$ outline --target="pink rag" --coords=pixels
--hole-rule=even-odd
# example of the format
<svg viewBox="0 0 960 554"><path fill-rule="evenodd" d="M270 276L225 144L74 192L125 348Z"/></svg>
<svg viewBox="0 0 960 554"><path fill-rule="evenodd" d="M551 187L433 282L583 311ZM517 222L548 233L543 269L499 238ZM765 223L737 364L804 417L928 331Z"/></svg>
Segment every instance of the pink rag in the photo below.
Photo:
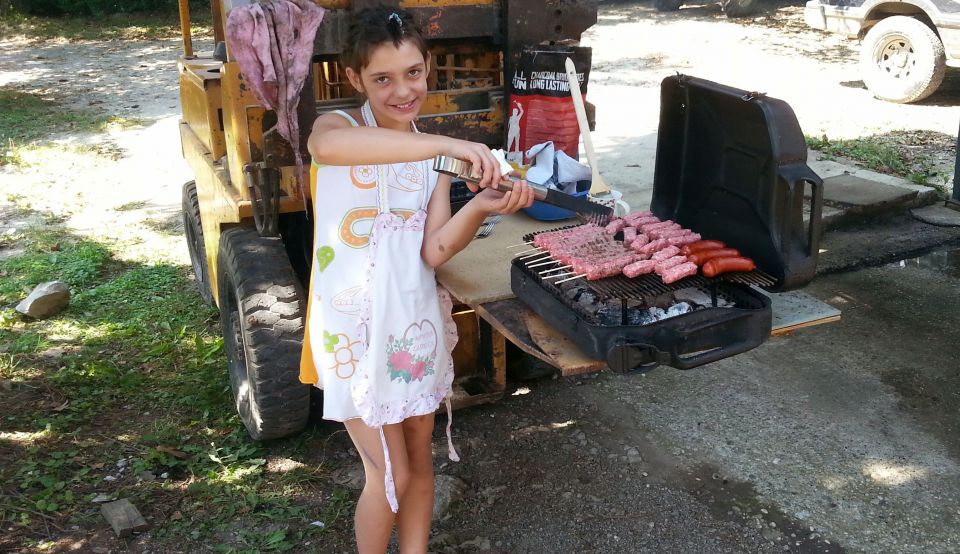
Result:
<svg viewBox="0 0 960 554"><path fill-rule="evenodd" d="M309 72L316 31L326 11L310 0L272 0L238 7L231 10L228 17L225 37L230 54L238 63L245 80L262 106L276 112L278 121L276 129L290 144L295 155L298 184L305 203L304 187L300 183L303 172L300 150L299 124L297 114L300 93Z"/></svg>

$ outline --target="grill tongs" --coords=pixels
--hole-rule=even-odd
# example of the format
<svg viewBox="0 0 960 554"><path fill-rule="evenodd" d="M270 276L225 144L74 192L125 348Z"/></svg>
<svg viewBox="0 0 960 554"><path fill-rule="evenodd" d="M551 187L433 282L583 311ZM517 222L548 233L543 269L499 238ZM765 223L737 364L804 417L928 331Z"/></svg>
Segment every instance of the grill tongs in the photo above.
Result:
<svg viewBox="0 0 960 554"><path fill-rule="evenodd" d="M555 189L551 189L532 183L528 183L534 192L534 196L536 200L576 212L581 219L600 225L606 225L610 220L613 214L613 208L583 198L570 195ZM435 171L476 184L480 181L472 176L472 167L470 163L456 158L445 156L438 156L435 160L434 167ZM498 185L498 190L512 190L514 179L504 178Z"/></svg>

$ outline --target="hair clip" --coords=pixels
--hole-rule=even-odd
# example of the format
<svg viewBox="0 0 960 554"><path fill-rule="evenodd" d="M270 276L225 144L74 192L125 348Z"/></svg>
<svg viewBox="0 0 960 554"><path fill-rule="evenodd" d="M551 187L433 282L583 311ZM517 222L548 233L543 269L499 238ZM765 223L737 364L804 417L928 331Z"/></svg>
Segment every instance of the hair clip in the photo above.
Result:
<svg viewBox="0 0 960 554"><path fill-rule="evenodd" d="M388 17L388 21L395 23L398 27L402 27L403 23L403 22L400 16L397 12L392 12Z"/></svg>

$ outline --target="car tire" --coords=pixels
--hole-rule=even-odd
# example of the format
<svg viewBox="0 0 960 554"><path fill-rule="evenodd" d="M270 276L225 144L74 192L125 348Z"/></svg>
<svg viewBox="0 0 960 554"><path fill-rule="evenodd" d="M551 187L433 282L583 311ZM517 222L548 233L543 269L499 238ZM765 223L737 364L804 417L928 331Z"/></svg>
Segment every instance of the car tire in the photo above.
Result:
<svg viewBox="0 0 960 554"><path fill-rule="evenodd" d="M654 7L659 11L664 11L666 12L679 10L683 3L683 0L654 0Z"/></svg>
<svg viewBox="0 0 960 554"><path fill-rule="evenodd" d="M251 437L256 440L281 438L296 433L305 427L309 416L311 387L299 382L299 366L305 323L305 295L290 262L281 239L276 237L261 237L254 228L230 228L221 235L218 263L218 290L222 328L231 384L237 411Z"/></svg>
<svg viewBox="0 0 960 554"><path fill-rule="evenodd" d="M185 237L187 242L192 268L200 295L205 303L211 306L215 305L210 285L208 265L206 255L204 237L201 222L201 215L195 181L190 181L184 184L182 191L182 213Z"/></svg>
<svg viewBox="0 0 960 554"><path fill-rule="evenodd" d="M759 0L723 0L722 7L725 14L728 18L734 18L743 17L754 14L759 9Z"/></svg>
<svg viewBox="0 0 960 554"><path fill-rule="evenodd" d="M860 56L860 66L863 80L867 87L877 98L896 103L908 103L922 100L936 91L943 81L946 70L945 50L942 42L932 29L919 20L904 16L894 16L882 20L868 31L863 41Z"/></svg>

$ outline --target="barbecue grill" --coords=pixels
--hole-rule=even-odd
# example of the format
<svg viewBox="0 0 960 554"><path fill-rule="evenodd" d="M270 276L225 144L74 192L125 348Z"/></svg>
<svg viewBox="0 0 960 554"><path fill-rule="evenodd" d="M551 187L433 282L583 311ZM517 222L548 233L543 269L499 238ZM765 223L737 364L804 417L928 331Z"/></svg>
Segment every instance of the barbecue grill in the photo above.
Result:
<svg viewBox="0 0 960 554"><path fill-rule="evenodd" d="M511 284L514 294L592 357L605 359L613 370L645 371L663 364L686 370L759 347L770 334L772 318L770 300L756 288L779 292L801 287L813 279L819 245L822 181L806 164L806 146L793 110L783 101L681 74L664 80L661 87L661 111L651 211L662 220L670 219L708 239L722 240L756 262L757 270L743 273L725 273L711 279L697 274L666 285L655 273L629 279L622 275L595 280L553 278L561 263L520 255L511 263ZM804 221L805 208L811 215Z"/></svg>

